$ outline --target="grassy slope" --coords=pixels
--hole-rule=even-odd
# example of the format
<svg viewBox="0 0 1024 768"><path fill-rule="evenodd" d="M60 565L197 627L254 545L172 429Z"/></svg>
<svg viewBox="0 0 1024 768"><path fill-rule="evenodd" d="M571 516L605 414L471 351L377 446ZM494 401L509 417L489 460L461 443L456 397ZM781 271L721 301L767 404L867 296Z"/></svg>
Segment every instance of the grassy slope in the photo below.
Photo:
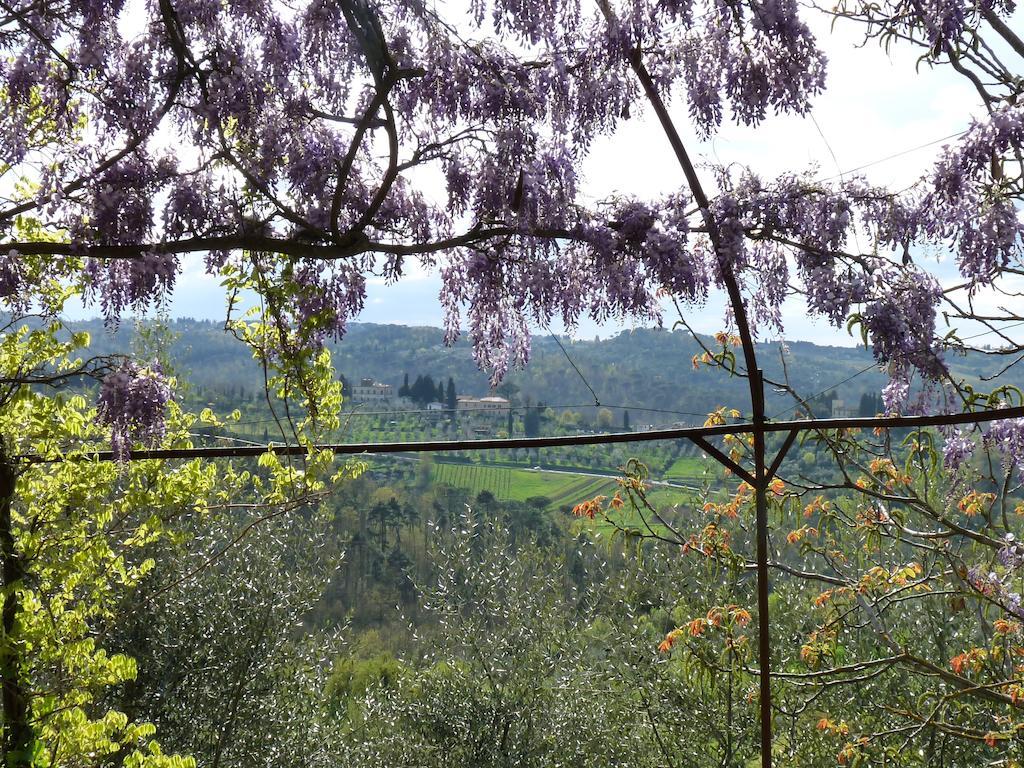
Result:
<svg viewBox="0 0 1024 768"><path fill-rule="evenodd" d="M707 461L697 457L680 457L674 461L665 473L665 479L677 481L686 480L693 480L702 478L707 462Z"/></svg>
<svg viewBox="0 0 1024 768"><path fill-rule="evenodd" d="M619 488L615 480L591 476L540 472L527 469L439 463L434 465L432 478L434 482L467 489L474 494L486 490L503 500L524 501L530 497L543 496L549 498L555 507L572 506L598 495L611 496ZM690 498L687 493L673 489L659 488L651 492L651 501L658 507L688 502Z"/></svg>
<svg viewBox="0 0 1024 768"><path fill-rule="evenodd" d="M524 501L530 497L545 496L556 506L573 505L594 495L615 493L615 481L600 478L576 475L546 473L527 469L439 463L434 466L432 480L436 482L470 490L474 494L486 490L503 500Z"/></svg>

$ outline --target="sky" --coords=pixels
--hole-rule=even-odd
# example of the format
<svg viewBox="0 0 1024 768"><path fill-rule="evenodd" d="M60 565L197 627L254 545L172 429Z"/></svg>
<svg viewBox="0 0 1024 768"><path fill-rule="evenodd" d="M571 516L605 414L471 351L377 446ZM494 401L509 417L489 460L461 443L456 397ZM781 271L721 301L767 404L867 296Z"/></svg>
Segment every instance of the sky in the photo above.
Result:
<svg viewBox="0 0 1024 768"><path fill-rule="evenodd" d="M857 170L874 183L896 190L910 185L925 173L945 144L969 125L972 116L980 113L977 95L967 82L947 68L918 67L915 50L897 45L888 53L874 40L863 44L856 24L841 21L833 28L828 17L806 9L804 14L830 59L826 91L815 99L809 116L773 116L754 129L726 123L714 138L701 142L688 127L685 99L674 97L669 106L697 162L748 165L766 179L784 172L816 168L815 176L825 178ZM599 199L613 193L651 199L679 188L683 182L678 164L649 109L624 122L613 135L599 138L583 167L584 193ZM440 326L442 317L438 296L440 279L417 270L394 285L373 279L360 321ZM185 257L184 270L166 307L169 315L221 320L224 316L225 296L216 279L204 273L201 256ZM787 339L844 345L857 343L844 332L807 316L799 301L792 300L782 307ZM706 305L689 312L688 320L697 331L714 332L724 327L724 302L714 295ZM600 326L585 320L573 334L580 338L612 335L630 326L613 323ZM941 262L926 256L924 265L946 285L957 277L948 257ZM95 315L89 307L71 311L77 317Z"/></svg>

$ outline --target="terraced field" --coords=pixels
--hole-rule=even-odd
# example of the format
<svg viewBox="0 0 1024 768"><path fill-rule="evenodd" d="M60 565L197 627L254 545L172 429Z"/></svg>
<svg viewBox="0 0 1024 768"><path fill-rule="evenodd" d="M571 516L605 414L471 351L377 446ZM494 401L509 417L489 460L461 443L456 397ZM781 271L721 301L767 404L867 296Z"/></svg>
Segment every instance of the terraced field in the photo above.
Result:
<svg viewBox="0 0 1024 768"><path fill-rule="evenodd" d="M529 498L539 496L548 497L555 506L572 505L597 495L614 493L616 484L613 480L589 476L542 472L533 470L460 464L448 464L438 463L434 465L432 478L434 482L467 489L474 494L487 490L501 500L524 501Z"/></svg>
<svg viewBox="0 0 1024 768"><path fill-rule="evenodd" d="M582 475L544 472L527 469L459 464L436 463L433 468L432 482L445 484L455 487L468 489L473 494L486 490L501 500L524 501L530 497L543 496L549 498L555 507L571 506L598 495L612 496L619 486L613 479ZM690 501L690 494L684 491L662 487L651 490L650 499L658 508Z"/></svg>

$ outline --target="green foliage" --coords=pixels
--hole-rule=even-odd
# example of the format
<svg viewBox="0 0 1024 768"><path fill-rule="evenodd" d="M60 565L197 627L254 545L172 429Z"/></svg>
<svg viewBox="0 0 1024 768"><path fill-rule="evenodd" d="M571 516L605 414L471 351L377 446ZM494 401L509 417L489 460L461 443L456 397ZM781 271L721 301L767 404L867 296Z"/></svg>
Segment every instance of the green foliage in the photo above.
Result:
<svg viewBox="0 0 1024 768"><path fill-rule="evenodd" d="M194 757L199 765L266 766L312 766L319 749L315 726L326 681L323 660L340 649L337 633L296 631L317 601L338 560L325 543L329 520L311 509L296 512L264 507L251 512L212 510L201 518L182 522L182 540L156 542L146 550L156 563L150 575L103 628L109 644L137 659L139 674L132 684L108 691L108 704L138 713L156 726L162 741Z"/></svg>
<svg viewBox="0 0 1024 768"><path fill-rule="evenodd" d="M335 663L327 683L325 693L329 708L354 721L362 715L360 702L369 693L377 693L397 688L406 672L406 666L387 651L373 653L368 656L364 656L367 651L357 649L352 655L341 658ZM375 633L371 632L363 636L361 644L364 648L371 643Z"/></svg>
<svg viewBox="0 0 1024 768"><path fill-rule="evenodd" d="M188 461L170 470L154 462L136 462L128 466L82 460L63 460L77 446L101 443L107 438L81 396L49 396L17 384L5 392L0 403L0 433L4 441L4 459L17 473L8 519L2 522L0 537L8 536L4 556L17 567L5 569L4 612L14 618L2 638L2 654L7 663L4 682L22 690L26 701L33 763L50 766L78 765L101 756L121 754L134 766L183 766L188 761L163 754L153 740L154 728L145 722L133 722L121 711L95 706L105 689L134 679L138 671L133 658L109 652L98 643L92 628L113 615L123 594L137 586L153 568L153 561L136 555L164 535L178 516L201 513L217 482L214 467ZM56 326L30 332L27 328L5 335L0 351L0 378L17 379L30 370L69 371L81 363L70 356L85 338L60 343ZM170 441L185 441L185 420L178 414L172 420Z"/></svg>
<svg viewBox="0 0 1024 768"><path fill-rule="evenodd" d="M595 647L583 641L574 606L584 596L566 588L559 560L525 543L512 547L506 532L465 519L439 557L437 583L425 595L426 608L439 624L428 657L414 668L406 668L385 683L381 677L349 702L359 707L359 718L336 746L340 760L351 766L388 765L444 766L657 765L632 693L615 685ZM367 676L379 675L392 664L384 655L338 669L367 671Z"/></svg>
<svg viewBox="0 0 1024 768"><path fill-rule="evenodd" d="M146 651L148 663L159 656L139 645L112 653L125 620L125 601L159 575L164 587L157 594L173 594L185 579L209 565L193 556L157 560L196 541L216 540L199 530L219 520L219 530L231 530L220 509L260 509L260 525L324 491L333 479L358 473L358 463L337 468L333 454L316 450L300 461L264 454L252 469L197 460L181 462L133 461L126 464L93 461L91 454L109 441L82 395L60 390L62 380L86 368L78 354L90 340L84 332L68 335L58 323L44 328L11 330L0 339L0 378L9 383L0 388L1 463L15 472L9 503L0 514L0 546L5 564L3 598L4 633L0 641L0 665L5 687L15 692L24 706L6 713L5 744L11 765L77 766L115 758L138 768L179 768L194 764L191 759L162 753L154 724L136 716L145 708L114 696L113 691L131 688L141 676L132 651ZM303 366L299 388L284 370L270 380L282 399L300 391L298 405L304 415L293 424L292 437L301 444L312 445L324 429L336 428L341 392L325 352ZM222 424L210 410L198 419L172 404L165 446L190 447L195 423ZM238 592L220 580L202 601L206 609L221 601L218 617L232 620L218 636L244 638L227 597ZM272 624L257 621L267 640L279 644L310 603L307 597L302 610ZM258 586L269 586L248 574L247 583L256 590L243 603L257 606L260 595L284 593L281 586L260 593ZM265 647L279 673L287 653ZM57 385L53 392L21 383L36 378ZM220 544L226 551L243 537L236 530ZM277 562L274 572L294 574L294 563ZM299 656L290 670L311 666ZM138 612L155 620L154 605ZM154 720L167 720L164 712L150 710ZM177 610L173 621L183 620L189 612ZM222 663L232 657L225 648L218 657ZM261 334L266 330L246 328L244 334ZM150 620L146 629L155 631L160 623ZM318 418L313 403L325 406ZM235 556L248 551L238 546Z"/></svg>
<svg viewBox="0 0 1024 768"><path fill-rule="evenodd" d="M88 458L105 440L79 387L51 390L15 385L0 391L0 429L7 458L19 457L5 552L24 570L1 594L14 616L0 639L0 672L27 692L32 736L21 764L68 766L113 762L134 766L240 765L749 765L758 756L750 491L717 475L693 448L670 444L645 449L651 471L623 494L637 504L608 511L619 485L605 478L531 471L539 453L486 454L479 463L376 461L378 480L351 479L331 498L332 482L359 474L360 465L338 467L331 453L226 464L136 462L120 467ZM1019 622L971 580L970 571L1009 573L997 556L1007 533L1019 536L1018 495L983 455L953 480L942 474L939 436L921 431L871 435L810 434L782 467L784 474L815 474L824 489L805 483L773 493L770 509L777 766L830 764L968 766L1015 758ZM274 327L253 315L233 331L257 347L257 365L266 364L273 408L288 402L275 439L309 445L340 430L341 392L328 354L319 352L294 366L273 357ZM0 340L0 378L76 374L88 337L56 327L11 329ZM167 446L192 446L195 431L240 429L254 405L238 394L239 411L225 418L214 403L196 417L174 406ZM598 551L566 525L561 511L598 495L609 515L591 531L615 542ZM373 425L374 435L418 439L454 428L447 419L431 423L411 416ZM620 455L587 449L547 454L543 461L578 467ZM353 632L378 627L347 648L324 625L349 617ZM687 483L687 491L650 484L666 477ZM998 396L1017 400L1021 393L1008 385ZM594 415L580 409L574 427Z"/></svg>

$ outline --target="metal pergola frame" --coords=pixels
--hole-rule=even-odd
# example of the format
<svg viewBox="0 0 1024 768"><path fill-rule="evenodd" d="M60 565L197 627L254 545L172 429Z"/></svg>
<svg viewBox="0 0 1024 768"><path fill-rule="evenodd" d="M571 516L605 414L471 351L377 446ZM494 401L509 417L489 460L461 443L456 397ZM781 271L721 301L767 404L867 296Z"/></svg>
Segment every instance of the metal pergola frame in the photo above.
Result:
<svg viewBox="0 0 1024 768"><path fill-rule="evenodd" d="M256 457L269 452L279 456L303 456L315 451L331 451L337 455L421 453L470 450L539 448L630 443L685 439L694 442L714 457L722 453L706 439L727 435L789 433L781 453L782 457L798 433L806 431L830 431L867 428L904 429L984 423L1024 417L1024 405L973 412L929 415L858 417L765 421L759 429L752 422L699 427L683 427L633 432L621 432L525 438L497 438L458 440L345 443L321 443L310 446L270 443L257 445L133 450L128 459L133 461L205 458L231 458ZM53 457L31 456L12 457L32 462L53 463L64 461L117 461L113 450L76 452ZM728 459L722 463L735 471L738 465ZM749 472L739 466L741 477Z"/></svg>

